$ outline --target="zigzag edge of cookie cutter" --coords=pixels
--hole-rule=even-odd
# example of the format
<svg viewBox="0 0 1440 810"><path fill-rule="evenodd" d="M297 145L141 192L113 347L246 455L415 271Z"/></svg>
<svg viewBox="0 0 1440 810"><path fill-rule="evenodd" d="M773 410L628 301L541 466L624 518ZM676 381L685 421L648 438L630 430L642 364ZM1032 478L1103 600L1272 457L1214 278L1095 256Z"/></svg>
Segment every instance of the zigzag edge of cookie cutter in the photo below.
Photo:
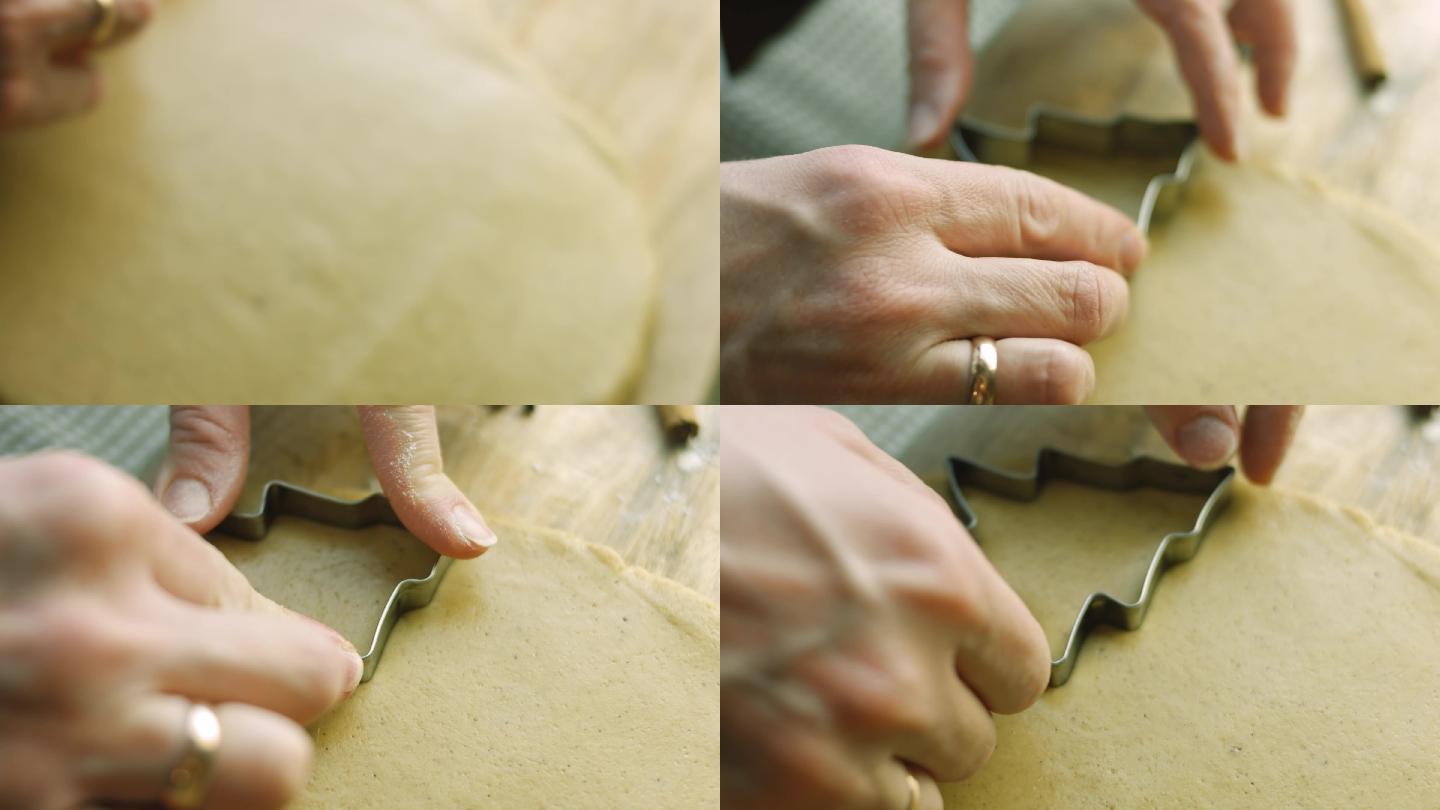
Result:
<svg viewBox="0 0 1440 810"><path fill-rule="evenodd" d="M1062 686L1071 676L1084 639L1095 625L1103 624L1131 632L1142 624L1163 571L1193 558L1214 518L1230 501L1235 471L1233 465L1209 472L1144 456L1116 465L1093 461L1046 447L1039 452L1031 472L1018 474L980 464L954 455L948 457L950 487L956 511L967 530L974 531L979 523L978 516L965 498L961 487L974 486L1016 500L1033 501L1048 480L1066 480L1111 491L1128 491L1148 487L1174 492L1208 495L1191 529L1168 533L1160 540L1145 572L1138 598L1131 603L1100 590L1088 594L1070 629L1062 655L1051 662L1050 688Z"/></svg>
<svg viewBox="0 0 1440 810"><path fill-rule="evenodd" d="M1123 153L1153 156L1175 155L1175 170L1156 175L1148 181L1136 219L1139 229L1147 234L1154 217L1167 215L1177 207L1200 148L1198 127L1193 121L1149 118L1124 114L1103 118L1082 115L1041 103L1028 108L1025 127L1017 129L971 119L958 119L951 128L950 145L959 158L968 162L996 164L1022 168L1030 164L1033 147L1051 145L1069 148L1096 155Z"/></svg>
<svg viewBox="0 0 1440 810"><path fill-rule="evenodd" d="M283 515L298 517L333 527L356 530L376 525L405 528L384 495L375 493L359 500L342 500L280 481L268 481L263 488L260 509L255 512L233 512L222 521L216 530L242 539L256 541L262 540L277 517ZM363 666L361 683L370 681L392 630L402 613L428 605L432 601L440 583L453 561L450 557L439 555L426 577L403 579L393 589L381 613L369 647L361 656Z"/></svg>

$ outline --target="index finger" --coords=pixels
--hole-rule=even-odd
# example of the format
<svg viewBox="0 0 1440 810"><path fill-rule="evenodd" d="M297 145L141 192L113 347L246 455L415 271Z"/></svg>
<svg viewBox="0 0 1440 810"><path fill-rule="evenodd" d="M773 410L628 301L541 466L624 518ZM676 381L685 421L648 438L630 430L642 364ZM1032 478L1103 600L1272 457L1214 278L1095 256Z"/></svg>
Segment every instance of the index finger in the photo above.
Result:
<svg viewBox="0 0 1440 810"><path fill-rule="evenodd" d="M1188 0L1184 2L1152 2L1142 4L1165 31L1175 50L1182 75L1193 97L1202 138L1215 153L1226 160L1237 160L1241 150L1238 124L1240 85L1239 61L1223 11L1216 3Z"/></svg>
<svg viewBox="0 0 1440 810"><path fill-rule="evenodd" d="M921 215L928 216L936 233L949 250L971 257L1033 258L1060 261L1081 260L1108 267L1128 275L1143 261L1148 245L1135 223L1119 211L1076 190L1029 172L1006 167L947 161L933 161L940 170L932 176L939 204Z"/></svg>

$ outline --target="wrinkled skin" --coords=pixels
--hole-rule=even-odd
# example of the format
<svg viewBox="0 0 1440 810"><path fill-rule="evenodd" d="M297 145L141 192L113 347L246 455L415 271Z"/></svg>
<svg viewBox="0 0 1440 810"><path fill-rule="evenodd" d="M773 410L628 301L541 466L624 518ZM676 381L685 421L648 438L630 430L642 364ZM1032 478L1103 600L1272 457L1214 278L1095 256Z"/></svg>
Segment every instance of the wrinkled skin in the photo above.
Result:
<svg viewBox="0 0 1440 810"><path fill-rule="evenodd" d="M282 806L304 785L311 755L311 742L303 727L355 690L362 670L357 652L331 628L282 608L259 595L213 546L169 515L138 482L92 458L67 452L0 460L0 764L0 808L56 810L107 802L156 802L181 752L183 720L192 702L214 703L223 732L206 810L263 810Z"/></svg>
<svg viewBox="0 0 1440 810"><path fill-rule="evenodd" d="M737 403L962 402L969 396L971 337L995 338L999 359L995 384L998 403L1077 403L1094 388L1094 365L1080 346L1112 333L1123 322L1129 299L1124 277L1142 261L1147 245L1135 225L1120 212L1050 180L1009 168L924 159L878 149L850 146L763 160L721 164L721 381L724 400Z"/></svg>
<svg viewBox="0 0 1440 810"><path fill-rule="evenodd" d="M940 810L939 781L962 779L984 764L996 743L991 712L1012 713L1025 709L1042 693L1049 675L1048 646L1039 625L955 519L945 501L872 444L850 423L830 410L775 408L726 408L722 418L722 795L725 808L905 808L909 800L905 774L914 773L922 787L922 808Z"/></svg>

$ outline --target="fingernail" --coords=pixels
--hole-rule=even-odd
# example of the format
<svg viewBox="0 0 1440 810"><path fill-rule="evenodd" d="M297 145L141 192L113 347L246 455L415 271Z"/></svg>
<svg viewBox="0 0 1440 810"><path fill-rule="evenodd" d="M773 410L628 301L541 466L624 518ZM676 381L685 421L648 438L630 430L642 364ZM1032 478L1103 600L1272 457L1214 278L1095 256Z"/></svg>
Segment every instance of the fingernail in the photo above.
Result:
<svg viewBox="0 0 1440 810"><path fill-rule="evenodd" d="M1213 415L1205 414L1194 418L1179 428L1176 435L1178 453L1189 463L1200 468L1212 468L1220 466L1234 454L1237 446L1236 432L1232 427Z"/></svg>
<svg viewBox="0 0 1440 810"><path fill-rule="evenodd" d="M205 517L211 511L212 503L209 489L198 480L191 478L178 478L169 484L162 496L162 504L183 523L193 523Z"/></svg>
<svg viewBox="0 0 1440 810"><path fill-rule="evenodd" d="M925 142L931 137L938 122L939 115L931 104L927 102L918 102L912 107L909 117L909 129L908 140L911 146L918 146Z"/></svg>
<svg viewBox="0 0 1440 810"><path fill-rule="evenodd" d="M1121 260L1126 272L1135 271L1143 261L1148 252L1148 248L1144 237L1137 229L1133 229L1124 237L1121 248Z"/></svg>
<svg viewBox="0 0 1440 810"><path fill-rule="evenodd" d="M482 548L487 549L495 545L497 538L495 534L472 507L467 504L460 504L455 507L452 512L455 524L463 538L468 544Z"/></svg>

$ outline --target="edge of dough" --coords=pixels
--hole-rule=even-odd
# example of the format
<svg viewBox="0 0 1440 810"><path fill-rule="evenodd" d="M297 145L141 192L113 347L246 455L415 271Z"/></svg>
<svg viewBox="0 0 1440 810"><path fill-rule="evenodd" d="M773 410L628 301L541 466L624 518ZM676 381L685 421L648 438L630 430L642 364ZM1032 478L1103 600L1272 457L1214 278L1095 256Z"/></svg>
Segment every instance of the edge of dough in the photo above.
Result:
<svg viewBox="0 0 1440 810"><path fill-rule="evenodd" d="M511 519L502 516L490 517L490 522L497 530L510 529L523 532L528 536L542 539L552 546L574 553L591 556L613 572L624 584L643 598L659 613L691 635L708 640L719 650L719 606L702 594L683 584L626 561L618 552L607 546L589 542L568 532ZM670 604L654 597L658 594L678 594L682 599Z"/></svg>

